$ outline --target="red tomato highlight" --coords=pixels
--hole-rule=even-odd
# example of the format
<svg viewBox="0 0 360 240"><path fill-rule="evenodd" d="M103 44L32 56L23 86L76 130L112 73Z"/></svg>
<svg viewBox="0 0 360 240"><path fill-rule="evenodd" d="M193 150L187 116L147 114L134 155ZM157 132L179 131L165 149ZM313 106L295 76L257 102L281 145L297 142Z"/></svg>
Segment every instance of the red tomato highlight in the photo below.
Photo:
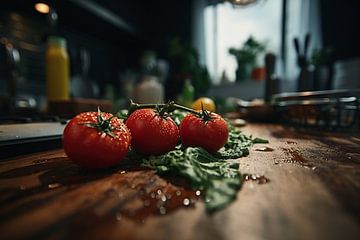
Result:
<svg viewBox="0 0 360 240"><path fill-rule="evenodd" d="M180 137L183 145L186 146L197 147L201 147L211 153L214 153L224 146L228 139L229 132L226 121L219 115L215 113L209 112L208 113L212 119L205 121L200 117L193 114L189 114L181 121L180 126Z"/></svg>
<svg viewBox="0 0 360 240"><path fill-rule="evenodd" d="M135 111L130 115L126 121L126 125L129 129L132 136L132 140L131 144L134 149L139 153L145 155L160 155L172 150L176 147L179 137L179 131L177 126L173 120L169 117L164 116L160 116L154 109L146 108L148 109L139 109Z"/></svg>
<svg viewBox="0 0 360 240"><path fill-rule="evenodd" d="M77 164L89 168L105 168L113 166L120 162L127 154L130 146L131 136L129 131L124 123L119 119L114 117L103 126L104 128L108 125L108 130L111 129L109 134L95 127L90 127L93 125L99 124L98 117L98 112L84 112L74 117L67 125L64 130L63 137L63 147L65 152L70 159ZM101 113L102 119L106 120L114 116L109 113Z"/></svg>

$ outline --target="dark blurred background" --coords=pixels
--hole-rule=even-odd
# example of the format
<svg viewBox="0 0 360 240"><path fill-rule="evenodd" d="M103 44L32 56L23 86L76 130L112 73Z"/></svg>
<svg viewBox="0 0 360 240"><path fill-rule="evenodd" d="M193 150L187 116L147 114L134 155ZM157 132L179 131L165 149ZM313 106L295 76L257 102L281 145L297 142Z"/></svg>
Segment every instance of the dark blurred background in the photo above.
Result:
<svg viewBox="0 0 360 240"><path fill-rule="evenodd" d="M98 83L103 94L105 83L117 84L118 73L127 68L138 68L140 55L144 50L151 49L157 52L161 56L166 53L166 47L170 39L175 36L190 40L191 28L190 20L191 16L191 1L113 1L109 0L95 1L47 1L54 6L58 15L56 30L50 31L48 16L35 11L34 7L35 1L11 0L5 0L0 2L0 37L9 38L21 51L21 60L24 64L22 71L33 88L37 88L37 83L44 83L44 54L47 36L53 34L64 36L68 43L68 51L71 58L72 74L80 70L76 59L80 48L87 48L91 54L91 61L90 74ZM114 14L115 18L110 20L103 18L100 14L110 14ZM96 10L89 10L86 5L93 6ZM123 21L124 25L120 24L118 20ZM105 12L101 12L104 8Z"/></svg>
<svg viewBox="0 0 360 240"><path fill-rule="evenodd" d="M119 100L119 108L123 105L126 97L131 97L130 91L139 80L139 76L150 69L144 69L141 60L147 50L153 58L161 59L163 73L160 82L164 90L164 99L177 99L183 88L184 79L192 78L196 97L204 95L215 96L225 96L231 92L219 88L230 83L232 89L238 89L231 84L238 86L247 85L246 81L242 82L237 79L219 80L222 76L209 73L203 51L205 37L196 36L202 32L200 22L204 21L202 12L205 7L221 5L225 1L187 0L164 1L166 0L147 1L75 0L41 1L53 7L57 17L52 17L38 12L33 8L36 1L14 0L1 0L0 5L0 38L12 43L20 55L20 62L17 68L18 76L15 94L33 97L40 104L46 100L44 71L45 65L44 57L48 35L58 35L67 39L67 48L70 58L72 79L82 71L82 61L80 52L85 49L90 57L89 77L97 89L91 98ZM329 72L326 76L326 81L320 89L309 88L312 90L335 89L334 83L334 66L338 61L360 58L360 36L358 26L360 19L360 1L356 0L337 1L333 0L318 0L320 24L321 46L331 48L331 53L324 62L329 68ZM289 58L287 52L295 52L291 39L287 39L288 26L287 21L292 18L292 12L285 9L293 1L281 0L280 18L279 27L280 31L279 52L276 53L278 65L284 66L281 70L276 70L279 77L279 92L298 90L296 86L296 78L291 80L286 73L287 62L296 62L296 58ZM249 99L263 96L264 81L249 82L249 86L243 96ZM5 54L0 55L1 63L0 74L1 100L8 96ZM241 90L236 90L233 97L241 97ZM359 81L347 87L352 88L359 87ZM267 0L263 0L261 4L267 4ZM243 9L239 8L239 15Z"/></svg>

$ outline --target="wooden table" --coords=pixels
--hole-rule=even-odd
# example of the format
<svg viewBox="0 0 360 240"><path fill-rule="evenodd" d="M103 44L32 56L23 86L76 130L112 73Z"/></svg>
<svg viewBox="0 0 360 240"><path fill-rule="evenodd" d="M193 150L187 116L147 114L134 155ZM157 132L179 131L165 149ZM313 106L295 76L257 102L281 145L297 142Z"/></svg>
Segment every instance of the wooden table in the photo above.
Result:
<svg viewBox="0 0 360 240"><path fill-rule="evenodd" d="M172 179L165 180L157 176L153 171L126 163L116 168L104 171L91 171L79 168L68 159L62 150L49 151L7 160L0 162L0 239L177 239L360 239L360 136L348 134L330 134L296 130L276 125L252 125L245 126L243 132L268 139L270 143L266 145L257 144L251 149L249 157L240 158L240 172L264 177L253 181L246 181L237 196L237 200L226 208L212 215L206 214L200 193L186 188L186 184ZM265 146L272 147L274 151L257 151Z"/></svg>

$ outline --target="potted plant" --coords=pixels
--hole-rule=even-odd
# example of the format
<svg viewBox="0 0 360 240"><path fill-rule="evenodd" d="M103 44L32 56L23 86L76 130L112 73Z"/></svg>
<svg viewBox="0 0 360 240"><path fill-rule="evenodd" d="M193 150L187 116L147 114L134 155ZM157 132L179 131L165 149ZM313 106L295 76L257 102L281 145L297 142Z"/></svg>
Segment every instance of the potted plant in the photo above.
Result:
<svg viewBox="0 0 360 240"><path fill-rule="evenodd" d="M236 81L242 81L250 78L250 74L253 68L254 68L259 54L264 52L266 48L265 44L258 41L251 36L250 36L240 49L232 48L229 49L229 53L235 57L238 65L236 72Z"/></svg>
<svg viewBox="0 0 360 240"><path fill-rule="evenodd" d="M180 39L181 38L176 37L171 40L169 45L168 54L173 73L174 74L172 86L167 88L178 89L182 89L187 79L191 80L191 84L193 85L195 92L195 98L206 94L208 90L211 86L211 80L206 67L201 65L199 59L197 50L193 47L192 47L190 43Z"/></svg>

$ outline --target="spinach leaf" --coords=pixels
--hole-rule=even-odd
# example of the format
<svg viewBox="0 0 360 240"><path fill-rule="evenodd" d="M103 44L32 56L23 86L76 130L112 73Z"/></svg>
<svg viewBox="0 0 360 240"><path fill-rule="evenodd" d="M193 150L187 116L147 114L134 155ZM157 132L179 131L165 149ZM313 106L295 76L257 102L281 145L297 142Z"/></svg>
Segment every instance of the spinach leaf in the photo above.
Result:
<svg viewBox="0 0 360 240"><path fill-rule="evenodd" d="M258 138L256 138L251 141L255 144L257 143L264 144L269 143L269 141L261 138L256 137Z"/></svg>
<svg viewBox="0 0 360 240"><path fill-rule="evenodd" d="M184 117L188 114L187 112L180 110L174 110L174 111L170 113L170 117L175 121L175 123L179 126Z"/></svg>
<svg viewBox="0 0 360 240"><path fill-rule="evenodd" d="M189 179L193 188L205 192L205 204L208 212L213 212L226 206L236 198L236 195L242 184L242 179L239 170L239 163L220 160L203 149L197 148L189 147L183 150L174 150L160 156L151 156L148 158L143 160L143 165L155 169L159 174L163 175L180 176Z"/></svg>
<svg viewBox="0 0 360 240"><path fill-rule="evenodd" d="M241 157L246 156L249 154L249 148L253 143L252 138L245 135L240 131L231 125L230 124L228 125L229 131L229 137L227 142L223 148L218 151L219 152L214 155L218 158L225 159L233 159Z"/></svg>

